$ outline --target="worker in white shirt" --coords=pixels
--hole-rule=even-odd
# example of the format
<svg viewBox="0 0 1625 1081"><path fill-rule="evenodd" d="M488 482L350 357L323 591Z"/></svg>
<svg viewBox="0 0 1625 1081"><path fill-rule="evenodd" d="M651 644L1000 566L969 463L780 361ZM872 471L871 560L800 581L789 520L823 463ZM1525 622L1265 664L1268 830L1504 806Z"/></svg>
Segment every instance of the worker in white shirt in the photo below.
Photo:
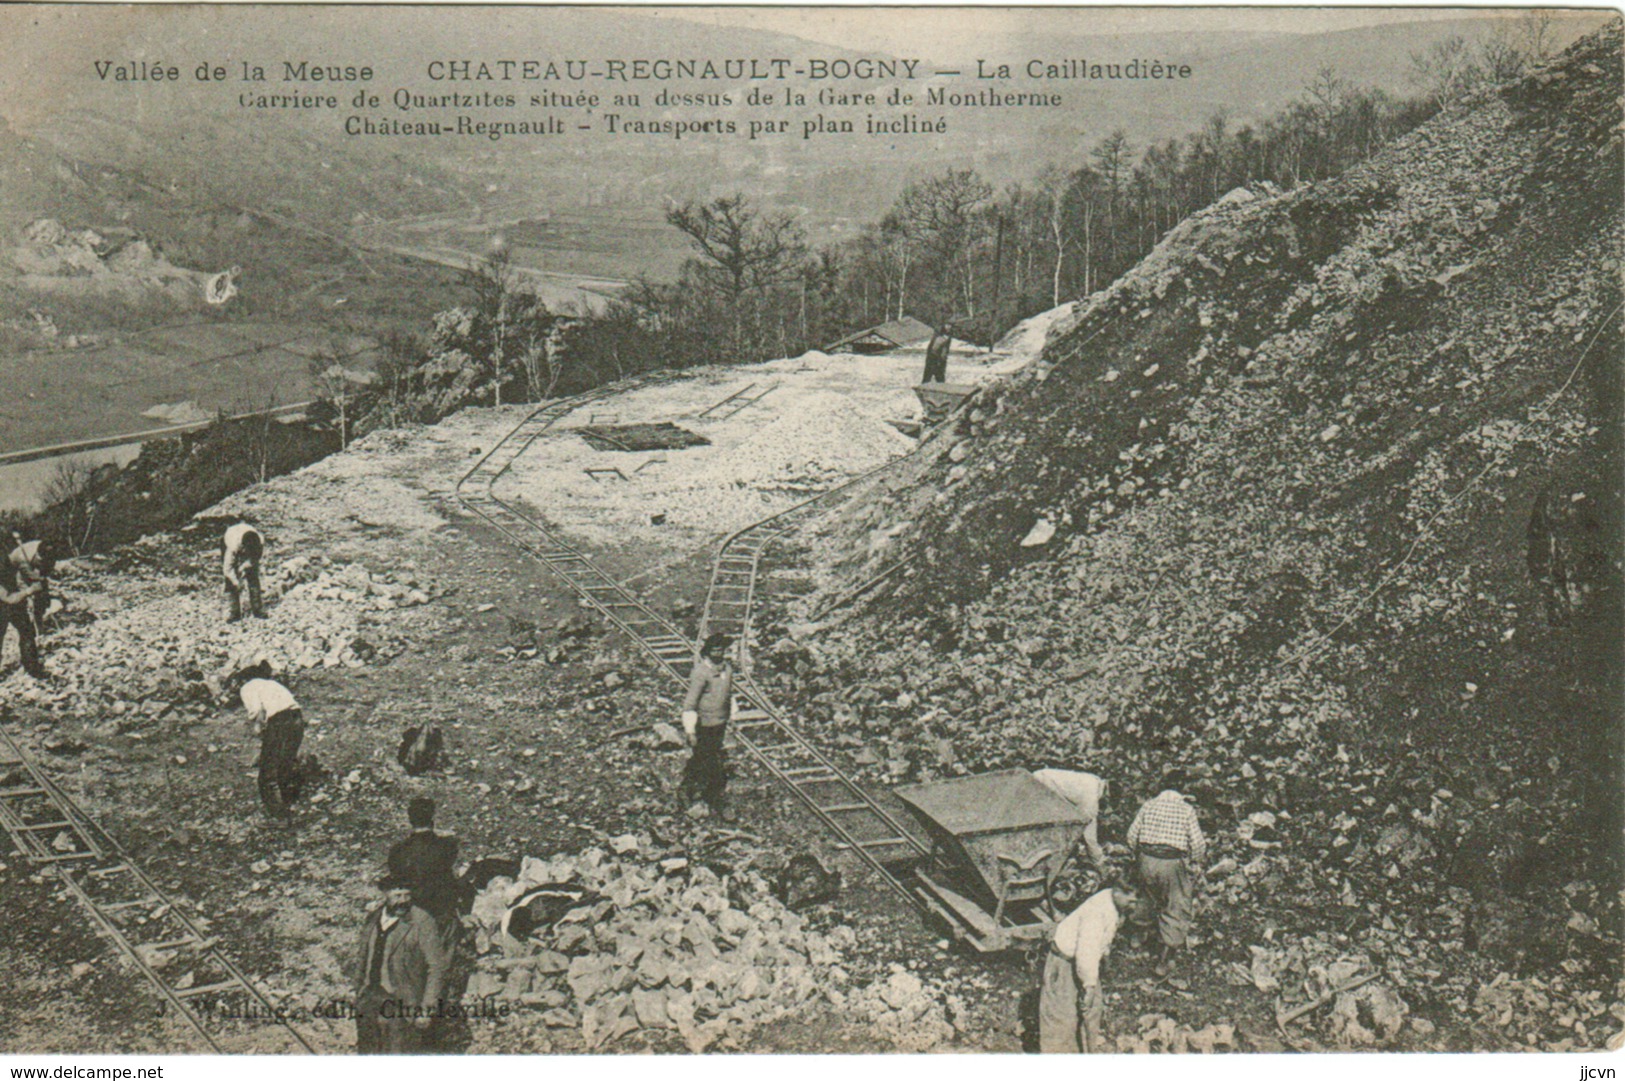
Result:
<svg viewBox="0 0 1625 1081"><path fill-rule="evenodd" d="M242 594L247 589L250 613L257 618L264 618L261 589L260 566L263 556L264 536L248 522L237 522L226 529L223 540L223 574L230 607L228 622L235 622L242 618Z"/></svg>
<svg viewBox="0 0 1625 1081"><path fill-rule="evenodd" d="M1076 807L1085 824L1082 840L1089 857L1097 870L1105 872L1105 855L1099 841L1098 822L1101 806L1107 796L1107 783L1096 775L1085 772L1045 768L1033 772L1033 777L1046 787Z"/></svg>
<svg viewBox="0 0 1625 1081"><path fill-rule="evenodd" d="M51 606L50 581L56 566L56 550L53 544L37 539L25 542L14 530L13 539L15 546L7 556L20 584L38 584L30 599L30 608L36 633L43 634L45 618L53 611L61 610L61 603Z"/></svg>
<svg viewBox="0 0 1625 1081"><path fill-rule="evenodd" d="M271 817L285 817L289 804L298 797L301 783L298 761L298 754L305 728L302 710L284 685L268 678L251 678L241 688L241 701L250 718L251 725L259 729L260 743L258 789L263 806Z"/></svg>
<svg viewBox="0 0 1625 1081"><path fill-rule="evenodd" d="M1040 984L1039 1013L1039 1048L1042 1053L1071 1053L1102 1050L1103 996L1100 985L1100 964L1108 955L1119 927L1137 902L1136 895L1126 889L1114 888L1099 891L1057 924L1050 939Z"/></svg>

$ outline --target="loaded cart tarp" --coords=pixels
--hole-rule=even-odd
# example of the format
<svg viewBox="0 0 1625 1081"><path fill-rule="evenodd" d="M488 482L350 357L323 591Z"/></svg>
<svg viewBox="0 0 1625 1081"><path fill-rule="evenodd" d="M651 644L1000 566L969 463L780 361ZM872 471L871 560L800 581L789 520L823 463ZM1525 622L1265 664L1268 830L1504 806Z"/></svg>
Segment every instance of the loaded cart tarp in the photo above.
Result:
<svg viewBox="0 0 1625 1081"><path fill-rule="evenodd" d="M933 867L918 869L917 880L935 902L933 906L981 949L1005 949L1015 939L1040 937L1053 923L1054 915L1048 904L1048 892L1086 825L1076 808L1022 770L1007 770L900 788L894 793L922 825L933 843Z"/></svg>

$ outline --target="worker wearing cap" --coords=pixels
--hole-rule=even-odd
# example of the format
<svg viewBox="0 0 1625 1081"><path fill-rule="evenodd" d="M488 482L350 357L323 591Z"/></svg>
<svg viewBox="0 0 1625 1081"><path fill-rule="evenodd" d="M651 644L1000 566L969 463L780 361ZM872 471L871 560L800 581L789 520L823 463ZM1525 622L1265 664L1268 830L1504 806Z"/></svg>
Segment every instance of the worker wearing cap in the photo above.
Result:
<svg viewBox="0 0 1625 1081"><path fill-rule="evenodd" d="M299 795L301 780L298 765L298 754L305 728L301 709L289 691L280 683L268 678L252 678L243 684L240 694L242 703L249 714L251 725L259 729L260 742L258 792L267 813L273 817L286 817L288 806ZM269 665L260 667L268 676Z"/></svg>
<svg viewBox="0 0 1625 1081"><path fill-rule="evenodd" d="M1133 893L1120 887L1100 890L1056 925L1049 942L1041 979L1039 1003L1039 1050L1044 1053L1071 1053L1100 1050L1104 1003L1100 982L1100 968L1111 947L1123 919L1132 911L1137 899Z"/></svg>
<svg viewBox="0 0 1625 1081"><path fill-rule="evenodd" d="M728 816L725 797L726 761L723 745L726 724L731 715L733 672L727 653L732 641L725 633L713 633L706 638L693 668L681 716L684 733L694 750L685 768L678 792L680 810L688 808L696 798L703 800L713 813L726 820Z"/></svg>
<svg viewBox="0 0 1625 1081"><path fill-rule="evenodd" d="M237 522L226 530L223 539L223 574L230 607L228 622L235 622L242 618L242 594L247 589L250 613L257 618L264 618L261 593L260 564L263 557L264 537L256 528L247 522Z"/></svg>
<svg viewBox="0 0 1625 1081"><path fill-rule="evenodd" d="M1097 870L1105 870L1105 855L1098 838L1098 822L1101 805L1107 795L1107 783L1095 774L1085 772L1055 769L1041 769L1033 772L1033 777L1046 787L1074 806L1085 823L1082 840L1089 857Z"/></svg>
<svg viewBox="0 0 1625 1081"><path fill-rule="evenodd" d="M1157 911L1162 950L1155 969L1158 976L1166 975L1174 952L1184 947L1194 913L1194 870L1201 865L1207 845L1195 811L1180 790L1189 782L1182 770L1169 770L1163 777L1159 794L1142 806L1130 826L1125 840L1136 854L1140 879Z"/></svg>

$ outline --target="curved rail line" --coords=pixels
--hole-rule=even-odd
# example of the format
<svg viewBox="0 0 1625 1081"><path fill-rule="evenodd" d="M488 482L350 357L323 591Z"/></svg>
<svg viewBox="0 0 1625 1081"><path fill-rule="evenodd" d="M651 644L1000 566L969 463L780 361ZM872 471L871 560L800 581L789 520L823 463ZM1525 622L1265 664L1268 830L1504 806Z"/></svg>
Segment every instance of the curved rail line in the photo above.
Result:
<svg viewBox="0 0 1625 1081"><path fill-rule="evenodd" d="M254 1022L273 1021L287 1037L279 1053L316 1051L285 1016L219 948L219 942L150 878L21 748L8 732L0 727L0 823L18 851L30 864L55 875L90 915L101 932L158 993L167 1009L186 1022L213 1053L225 1051L205 1017L224 1026L229 1015L244 1016L241 1006L252 1007ZM239 1009L225 1008L229 996L237 996ZM172 957L159 968L155 963L159 953Z"/></svg>
<svg viewBox="0 0 1625 1081"><path fill-rule="evenodd" d="M458 502L538 560L570 586L584 604L598 612L641 647L669 677L686 686L697 650L693 641L550 530L496 495L493 487L519 457L560 419L586 404L631 390L651 380L633 379L603 386L581 395L544 404L521 421L456 484ZM929 845L905 828L895 816L849 777L839 766L792 727L759 688L742 679L736 695L747 707L735 713L730 728L736 743L791 792L837 840L836 848L856 855L896 893L916 907L922 903L893 868L932 857Z"/></svg>
<svg viewBox="0 0 1625 1081"><path fill-rule="evenodd" d="M791 535L800 527L801 521L862 485L913 460L952 429L953 422L980 397L980 388L972 392L910 451L775 514L739 529L724 539L713 562L712 574L700 622L700 638L715 630L726 633L737 643L742 670L749 675L751 618L755 610L761 561L767 549L775 542Z"/></svg>

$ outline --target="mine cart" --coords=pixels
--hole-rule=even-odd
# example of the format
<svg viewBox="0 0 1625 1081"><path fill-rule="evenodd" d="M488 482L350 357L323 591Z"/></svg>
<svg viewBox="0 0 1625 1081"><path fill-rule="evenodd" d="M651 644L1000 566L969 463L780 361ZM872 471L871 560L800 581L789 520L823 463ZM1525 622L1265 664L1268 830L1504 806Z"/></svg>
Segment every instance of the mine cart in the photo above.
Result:
<svg viewBox="0 0 1625 1081"><path fill-rule="evenodd" d="M955 937L986 953L1044 937L1058 917L1053 903L1058 878L1067 866L1086 824L1076 807L1037 781L1028 771L1016 769L969 776L901 788L894 792L920 823L932 842L933 858L917 865L911 885L922 903L948 925Z"/></svg>
<svg viewBox="0 0 1625 1081"><path fill-rule="evenodd" d="M915 385L914 390L923 407L925 424L936 424L948 416L968 397L981 388L972 384L928 383Z"/></svg>

